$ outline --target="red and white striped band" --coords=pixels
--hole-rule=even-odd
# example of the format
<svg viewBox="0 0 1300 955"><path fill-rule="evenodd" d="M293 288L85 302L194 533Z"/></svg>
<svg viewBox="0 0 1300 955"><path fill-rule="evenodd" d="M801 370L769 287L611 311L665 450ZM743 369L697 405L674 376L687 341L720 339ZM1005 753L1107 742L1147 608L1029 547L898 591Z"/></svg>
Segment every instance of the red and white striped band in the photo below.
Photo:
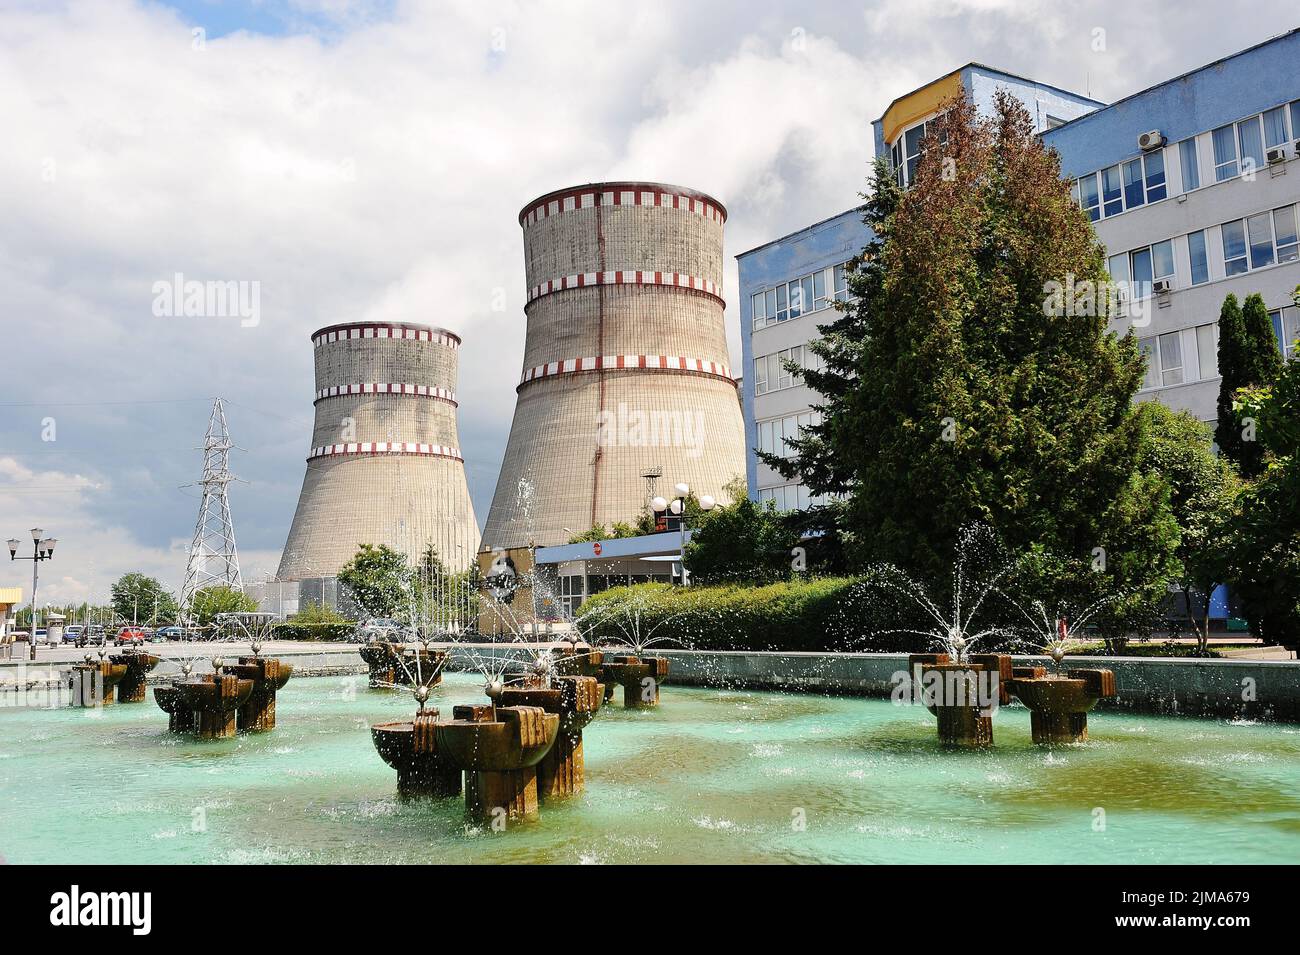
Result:
<svg viewBox="0 0 1300 955"><path fill-rule="evenodd" d="M726 210L715 201L699 196L687 195L650 187L605 189L586 187L548 196L525 209L520 216L520 224L526 228L552 216L567 212L595 207L599 201L600 206L650 206L676 209L698 214L722 224L726 221Z"/></svg>
<svg viewBox="0 0 1300 955"><path fill-rule="evenodd" d="M316 394L316 401L331 397L359 394L394 394L427 397L448 401L454 405L458 404L454 392L436 386L390 383L363 383L334 386L318 390Z"/></svg>
<svg viewBox="0 0 1300 955"><path fill-rule="evenodd" d="M460 461L463 459L458 448L408 442L366 442L358 443L337 444L314 448L308 456L308 460L327 456L389 454L445 457Z"/></svg>
<svg viewBox="0 0 1300 955"><path fill-rule="evenodd" d="M323 344L352 339L399 339L432 342L452 348L458 348L462 340L454 334L442 329L436 329L423 326L409 326L397 324L364 323L344 326L333 326L318 331L312 335L313 345L319 347Z"/></svg>
<svg viewBox="0 0 1300 955"><path fill-rule="evenodd" d="M550 363L525 370L520 385L546 377L605 370L651 369L680 371L717 377L735 383L727 365L703 359L674 356L640 355L618 355L576 358Z"/></svg>
<svg viewBox="0 0 1300 955"><path fill-rule="evenodd" d="M570 289L601 285L654 285L674 287L692 290L713 297L726 306L717 285L710 280L680 273L654 271L624 270L581 273L548 280L529 290L528 299L530 303L540 297L552 293Z"/></svg>

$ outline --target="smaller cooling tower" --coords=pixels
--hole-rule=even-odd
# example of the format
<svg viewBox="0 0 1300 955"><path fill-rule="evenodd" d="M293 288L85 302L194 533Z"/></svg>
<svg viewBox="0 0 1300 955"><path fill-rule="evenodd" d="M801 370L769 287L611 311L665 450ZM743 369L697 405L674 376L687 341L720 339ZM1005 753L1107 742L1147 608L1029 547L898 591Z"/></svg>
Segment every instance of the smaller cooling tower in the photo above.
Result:
<svg viewBox="0 0 1300 955"><path fill-rule="evenodd" d="M321 328L310 337L315 351L315 426L301 494L278 571L280 580L335 576L362 544L386 544L406 553L414 563L430 542L449 569L468 567L478 548L479 535L459 446L455 395L460 337L444 329L409 323L348 323Z"/></svg>

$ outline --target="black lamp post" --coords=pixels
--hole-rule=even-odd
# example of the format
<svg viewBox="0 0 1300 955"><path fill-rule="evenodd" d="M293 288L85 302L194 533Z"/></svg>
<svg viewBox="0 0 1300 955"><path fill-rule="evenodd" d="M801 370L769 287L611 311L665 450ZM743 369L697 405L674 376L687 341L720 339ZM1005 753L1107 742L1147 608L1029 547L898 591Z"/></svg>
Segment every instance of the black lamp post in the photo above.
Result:
<svg viewBox="0 0 1300 955"><path fill-rule="evenodd" d="M32 528L30 532L33 540L33 555L29 557L17 557L17 551L21 542L17 539L11 539L7 542L12 560L33 560L33 578L31 602L32 620L31 626L32 634L32 648L35 649L35 632L37 628L36 613L37 607L38 569L40 561L52 559L54 547L57 542L55 538L43 538L44 532L42 528Z"/></svg>
<svg viewBox="0 0 1300 955"><path fill-rule="evenodd" d="M652 499L651 506L656 515L656 522L667 521L664 512L668 511L679 518L681 585L688 586L688 574L685 563L685 552L687 528L686 502L690 492L689 486L684 483L679 483L673 488L677 495L670 501L658 496ZM699 499L700 508L704 511L711 511L715 505L715 499L708 495L702 495Z"/></svg>

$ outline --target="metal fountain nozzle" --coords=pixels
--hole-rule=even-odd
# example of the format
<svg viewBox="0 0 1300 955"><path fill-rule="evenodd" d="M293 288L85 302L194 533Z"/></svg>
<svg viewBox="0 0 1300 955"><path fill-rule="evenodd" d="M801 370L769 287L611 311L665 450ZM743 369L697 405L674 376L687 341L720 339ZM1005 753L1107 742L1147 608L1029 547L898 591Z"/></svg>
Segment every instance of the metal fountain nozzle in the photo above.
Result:
<svg viewBox="0 0 1300 955"><path fill-rule="evenodd" d="M485 684L484 691L485 695L494 701L500 698L504 689L504 684L499 680L490 680Z"/></svg>
<svg viewBox="0 0 1300 955"><path fill-rule="evenodd" d="M84 657L84 662L89 665L93 665L94 661L94 655L88 652Z"/></svg>
<svg viewBox="0 0 1300 955"><path fill-rule="evenodd" d="M262 644L259 640L255 640L250 643L251 652L255 657L259 655Z"/></svg>
<svg viewBox="0 0 1300 955"><path fill-rule="evenodd" d="M430 687L421 683L413 689L413 696L417 703L419 710L424 711L426 702L429 698L431 691Z"/></svg>
<svg viewBox="0 0 1300 955"><path fill-rule="evenodd" d="M224 664L223 658L219 656L213 656L210 660L212 666L215 674L219 674Z"/></svg>
<svg viewBox="0 0 1300 955"><path fill-rule="evenodd" d="M1060 643L1053 645L1050 649L1049 654L1055 665L1059 666L1067 653L1067 649Z"/></svg>

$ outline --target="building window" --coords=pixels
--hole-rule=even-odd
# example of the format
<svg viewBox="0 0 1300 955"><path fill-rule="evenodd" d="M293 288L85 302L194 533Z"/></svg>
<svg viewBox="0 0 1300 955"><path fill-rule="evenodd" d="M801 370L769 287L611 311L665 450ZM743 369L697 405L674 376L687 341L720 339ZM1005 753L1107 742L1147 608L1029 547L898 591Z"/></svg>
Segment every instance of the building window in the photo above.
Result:
<svg viewBox="0 0 1300 955"><path fill-rule="evenodd" d="M1145 374L1141 389L1146 390L1157 387L1159 379L1159 371L1157 365L1157 358L1154 347L1155 339L1151 338L1138 340L1138 346L1145 363Z"/></svg>
<svg viewBox="0 0 1300 955"><path fill-rule="evenodd" d="M1198 372L1200 381L1216 377L1218 373L1217 362L1217 325L1213 323L1197 326L1195 332L1198 356Z"/></svg>
<svg viewBox="0 0 1300 955"><path fill-rule="evenodd" d="M1260 118L1255 116L1238 124L1238 137L1242 167L1244 171L1250 168L1261 168L1264 164L1264 154Z"/></svg>
<svg viewBox="0 0 1300 955"><path fill-rule="evenodd" d="M1222 224L1221 231L1225 265L1225 273L1228 277L1248 272L1247 252L1243 220Z"/></svg>
<svg viewBox="0 0 1300 955"><path fill-rule="evenodd" d="M1298 245L1296 207L1291 205L1274 210L1273 219L1276 241L1277 262L1282 263L1296 261L1300 256L1300 245Z"/></svg>
<svg viewBox="0 0 1300 955"><path fill-rule="evenodd" d="M787 361L791 361L801 368L819 370L822 366L820 360L802 345L771 354L754 358L754 394L759 395L791 387L801 382L783 365Z"/></svg>
<svg viewBox="0 0 1300 955"><path fill-rule="evenodd" d="M1184 379L1180 332L1161 334L1158 338L1158 346L1162 386L1181 384Z"/></svg>
<svg viewBox="0 0 1300 955"><path fill-rule="evenodd" d="M1284 144L1288 139L1285 107L1280 106L1263 113L1264 144L1265 148L1271 148Z"/></svg>
<svg viewBox="0 0 1300 955"><path fill-rule="evenodd" d="M1300 309L1293 307L1276 310L1269 313L1283 355L1286 360L1290 360L1296 357L1300 352Z"/></svg>
<svg viewBox="0 0 1300 955"><path fill-rule="evenodd" d="M1168 195L1163 151L1157 151L1104 169L1097 173L1082 177L1072 185L1072 192L1094 222L1102 215L1110 217L1140 206L1165 199Z"/></svg>
<svg viewBox="0 0 1300 955"><path fill-rule="evenodd" d="M827 270L820 269L813 272L759 293L755 293L751 298L753 328L759 329L799 317L805 314L828 307L832 299L827 293ZM845 281L843 274L845 265L837 265L831 281L837 283ZM847 287L841 297L838 285L834 297L847 301Z"/></svg>
<svg viewBox="0 0 1300 955"><path fill-rule="evenodd" d="M1148 247L1131 251L1129 255L1129 276L1135 296L1139 297L1150 296L1153 292L1152 284L1155 280L1164 279L1173 280L1174 272L1173 240L1166 240Z"/></svg>
<svg viewBox="0 0 1300 955"><path fill-rule="evenodd" d="M1207 282L1209 278L1207 250L1205 232L1201 230L1187 235L1191 268L1191 285L1198 285Z"/></svg>
<svg viewBox="0 0 1300 955"><path fill-rule="evenodd" d="M1078 181L1081 205L1084 210L1088 212L1091 221L1097 221L1100 217L1100 196L1097 183L1097 175L1093 174L1083 178Z"/></svg>
<svg viewBox="0 0 1300 955"><path fill-rule="evenodd" d="M1182 171L1182 192L1189 192L1200 187L1199 166L1197 152L1197 143L1194 136L1179 143L1180 164Z"/></svg>
<svg viewBox="0 0 1300 955"><path fill-rule="evenodd" d="M847 302L849 295L847 283L847 264L843 264L834 266L833 275L833 279L834 287L833 296L835 300Z"/></svg>
<svg viewBox="0 0 1300 955"><path fill-rule="evenodd" d="M1123 212L1123 197L1120 167L1116 165L1105 169L1101 171L1102 188L1103 214L1108 217Z"/></svg>
<svg viewBox="0 0 1300 955"><path fill-rule="evenodd" d="M1296 206L1287 206L1221 225L1226 274L1230 276L1280 263L1296 261L1300 256L1300 245L1297 240Z"/></svg>
<svg viewBox="0 0 1300 955"><path fill-rule="evenodd" d="M1293 135L1296 139L1300 139L1300 100L1295 100L1290 105L1290 112L1291 128Z"/></svg>
<svg viewBox="0 0 1300 955"><path fill-rule="evenodd" d="M1216 182L1228 180L1235 177L1238 173L1236 143L1232 124L1214 130L1212 134Z"/></svg>
<svg viewBox="0 0 1300 955"><path fill-rule="evenodd" d="M757 450L765 453L778 455L784 458L792 457L794 452L788 443L800 436L800 429L813 425L818 419L812 411L790 415L757 423L758 441Z"/></svg>

